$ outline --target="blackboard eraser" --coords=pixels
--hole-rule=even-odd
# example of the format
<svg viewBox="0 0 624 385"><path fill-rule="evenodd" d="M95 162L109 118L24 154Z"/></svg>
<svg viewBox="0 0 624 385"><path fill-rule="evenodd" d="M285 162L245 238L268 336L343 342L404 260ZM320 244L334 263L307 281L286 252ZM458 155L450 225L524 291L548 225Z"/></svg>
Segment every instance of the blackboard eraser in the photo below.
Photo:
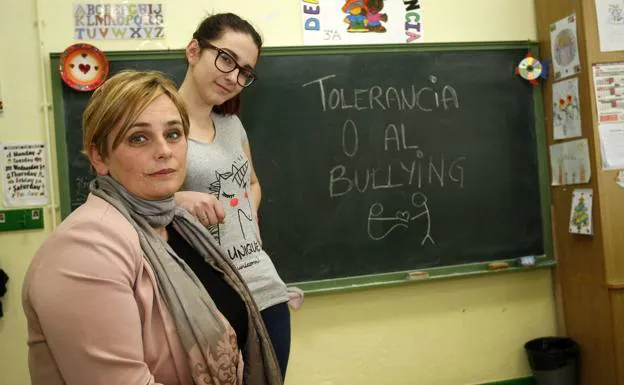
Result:
<svg viewBox="0 0 624 385"><path fill-rule="evenodd" d="M488 264L488 269L491 270L496 270L505 269L509 267L509 264L506 262L492 262Z"/></svg>
<svg viewBox="0 0 624 385"><path fill-rule="evenodd" d="M411 280L424 279L428 278L429 277L429 273L428 272L420 271L414 271L416 272L411 272L407 274L407 279Z"/></svg>

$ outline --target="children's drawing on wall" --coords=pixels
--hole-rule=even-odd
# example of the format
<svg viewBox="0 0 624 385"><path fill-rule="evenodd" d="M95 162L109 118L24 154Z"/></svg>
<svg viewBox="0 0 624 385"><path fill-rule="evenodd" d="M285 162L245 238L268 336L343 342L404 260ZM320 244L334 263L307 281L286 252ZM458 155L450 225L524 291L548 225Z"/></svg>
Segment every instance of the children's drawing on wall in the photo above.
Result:
<svg viewBox="0 0 624 385"><path fill-rule="evenodd" d="M553 114L554 140L572 138L581 136L581 125L579 105L578 82L577 77L559 82L553 84Z"/></svg>
<svg viewBox="0 0 624 385"><path fill-rule="evenodd" d="M573 192L569 228L569 232L574 234L591 235L593 234L592 225L592 213L593 191L592 189L575 189Z"/></svg>
<svg viewBox="0 0 624 385"><path fill-rule="evenodd" d="M624 0L595 0L597 18L599 35L600 50L604 52L609 51L619 51L624 50Z"/></svg>
<svg viewBox="0 0 624 385"><path fill-rule="evenodd" d="M414 221L424 221L426 231L421 240L421 247L428 243L435 245L435 241L431 235L431 214L428 207L426 195L420 192L414 192L411 197L411 206L403 210L399 209L393 214L384 213L384 208L383 204L377 202L373 203L369 209L367 227L369 237L373 240L380 240L384 239L397 229L410 229L410 224Z"/></svg>
<svg viewBox="0 0 624 385"><path fill-rule="evenodd" d="M387 0L300 0L302 12L302 18L305 45L320 45L410 43L423 42L423 21L421 4L420 0L391 1Z"/></svg>
<svg viewBox="0 0 624 385"><path fill-rule="evenodd" d="M576 20L575 13L558 21L550 26L551 48L551 52L553 60L553 66L554 76L556 80L562 78L570 76L580 72L580 65L577 35Z"/></svg>
<svg viewBox="0 0 624 385"><path fill-rule="evenodd" d="M619 25L624 24L624 13L623 4L619 4L615 3L616 4L608 4L608 9L607 13L608 13L607 19L608 23L615 25ZM597 1L598 4L601 1Z"/></svg>
<svg viewBox="0 0 624 385"><path fill-rule="evenodd" d="M384 0L347 0L341 9L347 14L344 20L347 25L347 32L369 32L384 33L387 31L382 22L384 23L388 21L388 17L386 13L382 13L384 6Z"/></svg>
<svg viewBox="0 0 624 385"><path fill-rule="evenodd" d="M589 182L591 175L591 171L589 159L588 139L581 139L552 145L550 147L551 172L552 178L551 184L554 186L564 185L585 183Z"/></svg>

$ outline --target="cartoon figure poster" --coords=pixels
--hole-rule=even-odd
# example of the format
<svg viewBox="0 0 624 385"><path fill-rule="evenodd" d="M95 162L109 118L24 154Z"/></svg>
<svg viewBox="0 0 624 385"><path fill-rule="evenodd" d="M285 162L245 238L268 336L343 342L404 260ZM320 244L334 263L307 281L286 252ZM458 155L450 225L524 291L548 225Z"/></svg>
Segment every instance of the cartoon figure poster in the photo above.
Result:
<svg viewBox="0 0 624 385"><path fill-rule="evenodd" d="M555 186L585 183L589 182L591 175L591 170L590 166L588 140L586 138L550 145L550 156L552 180L551 184Z"/></svg>
<svg viewBox="0 0 624 385"><path fill-rule="evenodd" d="M553 116L554 140L572 138L581 136L581 125L579 104L578 81L577 77L559 82L553 84Z"/></svg>
<svg viewBox="0 0 624 385"><path fill-rule="evenodd" d="M550 26L551 49L554 77L556 80L570 76L580 72L580 65L578 43L577 37L576 18L575 14L571 15L558 21Z"/></svg>
<svg viewBox="0 0 624 385"><path fill-rule="evenodd" d="M574 234L589 235L593 235L592 224L592 213L593 191L592 189L574 189L572 197L571 210L569 228L569 232Z"/></svg>
<svg viewBox="0 0 624 385"><path fill-rule="evenodd" d="M302 15L302 25L305 45L331 45L364 44L413 43L423 42L423 26L421 0L407 0L403 1L387 0L300 0Z"/></svg>

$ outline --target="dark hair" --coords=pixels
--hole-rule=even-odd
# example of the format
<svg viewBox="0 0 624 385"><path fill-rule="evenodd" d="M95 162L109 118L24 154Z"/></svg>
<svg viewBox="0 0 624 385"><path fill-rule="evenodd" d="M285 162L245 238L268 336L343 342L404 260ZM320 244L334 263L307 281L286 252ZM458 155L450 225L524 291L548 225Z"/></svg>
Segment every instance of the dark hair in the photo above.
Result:
<svg viewBox="0 0 624 385"><path fill-rule="evenodd" d="M197 39L202 50L203 42L207 42L218 39L227 31L232 31L247 34L251 37L260 52L263 42L261 36L251 24L237 15L232 13L220 13L208 17L204 19L193 34L193 39ZM226 115L232 115L240 113L240 93L234 97L226 101L222 104L213 107L213 111L219 114Z"/></svg>

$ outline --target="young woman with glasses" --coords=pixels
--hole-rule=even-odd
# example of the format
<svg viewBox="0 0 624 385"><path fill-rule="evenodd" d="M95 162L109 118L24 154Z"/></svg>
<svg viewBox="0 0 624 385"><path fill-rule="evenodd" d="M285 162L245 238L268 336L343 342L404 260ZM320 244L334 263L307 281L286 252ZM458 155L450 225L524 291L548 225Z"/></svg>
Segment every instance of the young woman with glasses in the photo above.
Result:
<svg viewBox="0 0 624 385"><path fill-rule="evenodd" d="M245 130L237 115L240 107L240 93L247 87L252 86L257 77L254 68L258 59L262 43L260 35L248 22L231 13L209 16L199 25L186 49L188 65L187 73L179 91L188 108L190 123L187 176L180 192L175 195L177 203L199 219L217 240L248 286L260 310L277 357L283 378L286 371L290 348L290 319L287 288L277 272L269 256L263 251L257 220L257 212L261 199L260 183L254 171L250 147Z"/></svg>

